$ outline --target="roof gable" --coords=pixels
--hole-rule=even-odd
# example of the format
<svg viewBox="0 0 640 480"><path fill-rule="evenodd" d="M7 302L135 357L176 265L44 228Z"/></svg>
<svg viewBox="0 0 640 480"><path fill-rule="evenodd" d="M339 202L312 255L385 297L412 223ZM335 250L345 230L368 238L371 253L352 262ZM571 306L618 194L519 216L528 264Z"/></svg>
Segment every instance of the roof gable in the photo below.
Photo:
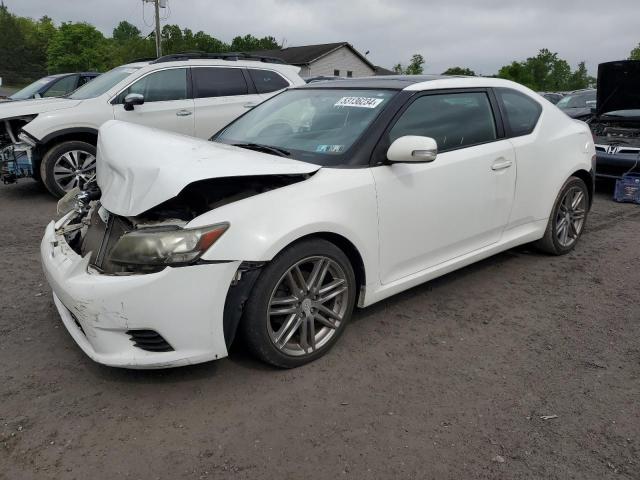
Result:
<svg viewBox="0 0 640 480"><path fill-rule="evenodd" d="M265 50L253 52L262 55L278 58L292 65L307 65L319 59L340 48L345 47L352 51L356 56L373 70L375 68L373 64L350 44L347 42L334 43L311 45L284 48L279 50Z"/></svg>

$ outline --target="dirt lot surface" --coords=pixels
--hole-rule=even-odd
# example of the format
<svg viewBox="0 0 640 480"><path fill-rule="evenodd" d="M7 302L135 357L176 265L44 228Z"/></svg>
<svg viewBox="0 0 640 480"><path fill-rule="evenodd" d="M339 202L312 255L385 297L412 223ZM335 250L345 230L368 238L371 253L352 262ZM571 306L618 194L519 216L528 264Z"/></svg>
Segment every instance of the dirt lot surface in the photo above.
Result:
<svg viewBox="0 0 640 480"><path fill-rule="evenodd" d="M206 478L505 479L640 479L640 206L613 204L608 186L598 194L585 236L574 253L556 259L520 247L417 288L359 312L333 351L321 360L292 372L266 368L237 347L229 359L192 367L148 372L117 370L92 363L73 342L59 320L39 264L38 247L43 228L55 211L55 202L30 181L0 189L0 479Z"/></svg>

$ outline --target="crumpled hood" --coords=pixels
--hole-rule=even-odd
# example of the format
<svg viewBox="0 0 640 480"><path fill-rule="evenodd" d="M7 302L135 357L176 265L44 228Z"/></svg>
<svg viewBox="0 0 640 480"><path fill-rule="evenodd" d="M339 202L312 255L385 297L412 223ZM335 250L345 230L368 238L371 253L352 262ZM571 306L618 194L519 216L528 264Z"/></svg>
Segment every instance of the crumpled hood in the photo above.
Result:
<svg viewBox="0 0 640 480"><path fill-rule="evenodd" d="M196 181L217 178L245 176L307 174L319 170L320 166L277 156L185 136L120 121L110 120L102 125L99 131L97 154L97 182L102 192L101 202L107 210L115 214L125 216L136 216L165 201L177 196L183 188Z"/></svg>
<svg viewBox="0 0 640 480"><path fill-rule="evenodd" d="M618 61L603 63L598 66L597 95L597 115L614 111L623 110L640 109L640 60L628 60L626 61Z"/></svg>
<svg viewBox="0 0 640 480"><path fill-rule="evenodd" d="M80 103L80 100L74 100L63 98L49 98L45 99L38 99L0 102L0 119L5 119L29 115L39 114L62 109L74 107Z"/></svg>

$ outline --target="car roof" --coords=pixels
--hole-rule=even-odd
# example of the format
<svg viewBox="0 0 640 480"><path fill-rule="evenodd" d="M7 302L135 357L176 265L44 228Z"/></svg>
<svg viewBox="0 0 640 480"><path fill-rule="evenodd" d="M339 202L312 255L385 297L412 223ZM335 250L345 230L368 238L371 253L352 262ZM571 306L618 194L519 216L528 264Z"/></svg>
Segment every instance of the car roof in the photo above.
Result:
<svg viewBox="0 0 640 480"><path fill-rule="evenodd" d="M446 78L451 78L451 77L440 75L391 75L387 76L378 76L351 78L340 78L333 80L321 81L313 82L299 88L351 88L374 89L372 88L403 90L405 88L418 83Z"/></svg>
<svg viewBox="0 0 640 480"><path fill-rule="evenodd" d="M326 81L313 82L295 88L304 89L315 89L319 88L334 89L346 88L351 89L376 89L417 91L453 88L495 87L496 88L505 87L527 92L532 92L525 87L512 81L490 77L434 75L388 75Z"/></svg>

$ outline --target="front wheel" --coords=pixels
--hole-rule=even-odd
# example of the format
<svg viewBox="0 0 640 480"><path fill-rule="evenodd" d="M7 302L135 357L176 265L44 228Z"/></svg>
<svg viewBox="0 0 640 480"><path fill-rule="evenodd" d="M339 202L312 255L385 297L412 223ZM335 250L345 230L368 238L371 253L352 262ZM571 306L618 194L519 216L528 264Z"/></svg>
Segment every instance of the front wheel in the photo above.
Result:
<svg viewBox="0 0 640 480"><path fill-rule="evenodd" d="M276 366L284 368L296 367L317 359L330 349L342 333L351 316L356 296L356 284L353 269L347 256L335 245L322 239L312 239L303 241L286 249L267 265L261 274L246 305L241 325L248 347L259 359Z"/></svg>
<svg viewBox="0 0 640 480"><path fill-rule="evenodd" d="M565 183L558 196L551 213L544 237L534 244L542 251L555 255L562 255L571 251L577 243L584 229L587 217L589 205L589 195L587 187L584 181L577 177L570 177Z"/></svg>
<svg viewBox="0 0 640 480"><path fill-rule="evenodd" d="M52 195L59 198L75 187L83 188L95 178L96 160L96 146L82 141L67 141L52 147L44 156L40 165L40 175L45 186Z"/></svg>

